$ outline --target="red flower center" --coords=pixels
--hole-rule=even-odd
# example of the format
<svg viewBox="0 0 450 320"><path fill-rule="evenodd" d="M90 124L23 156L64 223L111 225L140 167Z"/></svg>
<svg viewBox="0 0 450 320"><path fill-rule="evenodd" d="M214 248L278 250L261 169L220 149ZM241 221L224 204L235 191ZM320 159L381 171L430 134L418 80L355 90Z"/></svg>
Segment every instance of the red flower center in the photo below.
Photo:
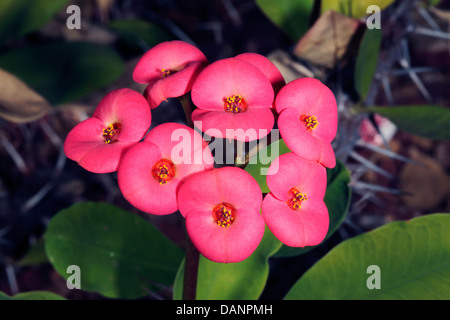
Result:
<svg viewBox="0 0 450 320"><path fill-rule="evenodd" d="M159 184L163 185L165 184L172 179L175 175L175 166L172 161L166 159L162 159L155 163L152 169L152 175L155 180L159 182Z"/></svg>
<svg viewBox="0 0 450 320"><path fill-rule="evenodd" d="M162 74L163 72L163 76L164 78L169 76L175 73L177 71L175 71L168 69L163 68L164 69L161 69Z"/></svg>
<svg viewBox="0 0 450 320"><path fill-rule="evenodd" d="M305 125L308 132L312 132L313 129L316 129L318 122L315 116L313 116L301 115L300 120Z"/></svg>
<svg viewBox="0 0 450 320"><path fill-rule="evenodd" d="M105 128L103 128L102 135L106 144L109 144L114 142L118 140L118 137L120 133L122 127L120 123L114 123Z"/></svg>
<svg viewBox="0 0 450 320"><path fill-rule="evenodd" d="M230 204L223 202L214 207L213 212L213 217L218 226L223 227L228 227L235 222L236 209Z"/></svg>
<svg viewBox="0 0 450 320"><path fill-rule="evenodd" d="M301 207L302 202L308 200L307 195L303 193L301 193L298 189L294 188L291 188L288 192L288 198L287 203L290 208L294 210L299 210Z"/></svg>
<svg viewBox="0 0 450 320"><path fill-rule="evenodd" d="M226 112L230 112L235 114L238 113L243 112L247 110L247 104L244 99L244 98L239 95L234 95L224 99L224 109Z"/></svg>

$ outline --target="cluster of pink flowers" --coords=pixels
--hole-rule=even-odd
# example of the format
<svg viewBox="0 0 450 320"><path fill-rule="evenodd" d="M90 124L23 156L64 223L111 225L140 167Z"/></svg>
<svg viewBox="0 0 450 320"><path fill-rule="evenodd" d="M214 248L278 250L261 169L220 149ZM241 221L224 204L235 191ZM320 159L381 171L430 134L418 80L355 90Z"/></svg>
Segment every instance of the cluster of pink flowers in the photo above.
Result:
<svg viewBox="0 0 450 320"><path fill-rule="evenodd" d="M133 78L136 82L148 84L143 94L129 89L120 89L110 92L99 104L92 117L76 125L66 138L64 147L67 157L75 161L86 170L97 173L117 172L118 185L125 199L139 210L152 214L165 215L179 211L185 219L188 235L201 254L215 262L239 262L250 256L258 246L263 236L266 225L278 239L286 245L300 247L317 245L324 240L328 230L329 220L327 208L323 201L327 183L325 167L335 167L335 157L331 144L337 130L337 106L332 92L318 80L310 78L299 79L286 84L280 72L270 60L259 54L247 53L209 63L200 49L181 41L169 41L157 45L144 54L134 70ZM192 114L193 123L202 123L200 130L211 132L218 138L241 139L226 129L257 130L256 139L264 138L277 125L286 144L292 152L279 156L269 168L267 181L270 191L264 198L257 181L243 169L232 166L217 168L210 150L200 133L185 125L174 123L161 124L151 129L151 109L158 107L168 99L182 96L189 92L196 107ZM246 135L243 142L254 139Z"/></svg>

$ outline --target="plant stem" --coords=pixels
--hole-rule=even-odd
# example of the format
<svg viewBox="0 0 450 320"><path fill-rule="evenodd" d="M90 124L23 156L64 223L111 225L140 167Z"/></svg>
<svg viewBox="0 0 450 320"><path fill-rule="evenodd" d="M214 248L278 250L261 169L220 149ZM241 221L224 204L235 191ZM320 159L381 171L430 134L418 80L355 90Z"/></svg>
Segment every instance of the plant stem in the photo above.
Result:
<svg viewBox="0 0 450 320"><path fill-rule="evenodd" d="M194 128L194 127L191 116L193 110L191 101L190 97L190 93L186 93L186 94L178 98L182 106L183 110L185 114L187 125L192 128Z"/></svg>
<svg viewBox="0 0 450 320"><path fill-rule="evenodd" d="M199 259L199 253L198 251L190 239L188 234L186 234L186 240L185 263L184 276L183 287L183 291L182 296L183 300L196 300L196 293L198 273Z"/></svg>
<svg viewBox="0 0 450 320"><path fill-rule="evenodd" d="M199 258L199 252L192 242L189 236L186 231L185 252L185 267L184 272L183 291L182 296L183 300L196 300L196 294L198 274ZM179 98L183 108L185 115L187 124L190 128L194 128L191 116L193 110L190 96L189 92Z"/></svg>

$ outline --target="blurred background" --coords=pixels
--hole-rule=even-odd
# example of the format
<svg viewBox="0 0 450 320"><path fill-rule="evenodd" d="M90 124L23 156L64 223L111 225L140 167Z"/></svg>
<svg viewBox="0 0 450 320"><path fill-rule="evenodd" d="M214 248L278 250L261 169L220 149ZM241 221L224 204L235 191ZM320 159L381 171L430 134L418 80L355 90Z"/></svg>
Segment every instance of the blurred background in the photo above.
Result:
<svg viewBox="0 0 450 320"><path fill-rule="evenodd" d="M317 77L332 89L337 99L339 111L339 130L333 145L337 156L350 171L352 195L348 213L338 231L320 247L299 257L271 259L271 272L262 299L281 299L290 284L337 243L392 221L404 220L434 212L450 212L450 148L448 118L437 134L427 134L427 128L437 128L439 120L426 114L419 115L424 134L409 132L382 115L366 112L371 106L450 106L450 1L379 1L382 9L380 37L366 38L366 7L377 1L367 2L364 10L339 6L340 1L170 0L107 0L51 1L1 0L0 9L0 290L8 294L34 290L48 290L72 299L101 299L98 294L68 290L62 277L56 273L46 258L41 239L49 221L58 211L81 201L102 201L111 203L145 217L182 248L184 240L184 223L179 215L156 217L143 214L130 206L123 198L117 186L115 174L92 174L65 157L62 146L66 135L76 124L90 116L100 100L110 90L126 87L142 92L145 87L132 81L131 74L139 58L151 47L163 41L178 39L194 44L205 53L210 62L245 52L256 52L269 57L281 71L287 82L300 77ZM184 122L184 114L178 101L172 101L154 110L152 126L169 121ZM65 11L71 5L78 5L81 16L81 29L68 29L67 22L73 13ZM358 72L358 64L367 67ZM284 278L277 278L281 269Z"/></svg>

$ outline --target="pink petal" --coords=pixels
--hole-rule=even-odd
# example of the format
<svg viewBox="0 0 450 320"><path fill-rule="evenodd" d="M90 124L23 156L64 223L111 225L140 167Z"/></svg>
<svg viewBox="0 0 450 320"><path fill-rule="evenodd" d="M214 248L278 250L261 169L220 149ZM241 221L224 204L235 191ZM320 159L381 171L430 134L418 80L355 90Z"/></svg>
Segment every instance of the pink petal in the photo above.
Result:
<svg viewBox="0 0 450 320"><path fill-rule="evenodd" d="M319 161L319 163L323 164L325 167L330 168L334 168L336 164L336 157L333 149L331 145L331 143L326 143L322 142L321 147L321 155Z"/></svg>
<svg viewBox="0 0 450 320"><path fill-rule="evenodd" d="M174 178L163 185L159 184L153 177L152 173L152 169L155 163L162 159L161 152L157 146L149 142L144 141L136 145L125 153L119 165L117 174L119 187L125 199L138 209L145 212L157 215L163 215L172 213L178 210L177 204L176 193L180 179Z"/></svg>
<svg viewBox="0 0 450 320"><path fill-rule="evenodd" d="M303 206L298 210L293 210L283 201L278 200L270 193L263 199L262 210L262 214L268 227L277 238L286 245L296 247L314 246L320 244L325 238L328 231L329 223L329 217L327 208L323 201L315 201L307 200Z"/></svg>
<svg viewBox="0 0 450 320"><path fill-rule="evenodd" d="M110 144L105 143L102 135L102 131L105 126L99 118L89 118L79 123L70 131L65 140L64 145L64 152L68 158L75 161L86 170L96 173L107 173L116 171L119 162L122 155L132 144L118 141Z"/></svg>
<svg viewBox="0 0 450 320"><path fill-rule="evenodd" d="M158 107L161 103L169 98L179 97L185 94L191 90L193 82L204 67L204 63L195 61L194 62L190 62L181 70L170 76L157 80L150 81L145 90L144 95L147 99L151 109Z"/></svg>
<svg viewBox="0 0 450 320"><path fill-rule="evenodd" d="M232 58L227 58L215 62L206 67L199 75L193 85L191 95L193 103L198 107L204 110L224 110L224 99L234 95L240 95L246 102L250 108L269 108L272 104L274 97L273 89L270 82L262 72L252 65L240 59Z"/></svg>
<svg viewBox="0 0 450 320"><path fill-rule="evenodd" d="M187 64L194 61L205 63L207 62L205 55L196 47L188 43L178 40L174 40L161 43L155 46L144 54L137 64L133 73L133 80L139 83L149 83L163 78L163 73L160 69L165 69L175 71L179 71L186 67Z"/></svg>
<svg viewBox="0 0 450 320"><path fill-rule="evenodd" d="M307 131L305 126L300 123L300 114L296 109L288 108L281 112L278 118L278 125L280 133L284 141L290 150L297 155L305 159L313 161L319 161L321 153L321 141L313 134Z"/></svg>
<svg viewBox="0 0 450 320"><path fill-rule="evenodd" d="M263 219L258 209L244 207L236 211L235 222L228 227L220 227L214 222L212 210L196 210L190 211L186 218L186 226L188 234L194 245L203 256L215 262L224 263L232 263L241 261L249 257L259 245L264 234L265 224Z"/></svg>
<svg viewBox="0 0 450 320"><path fill-rule="evenodd" d="M222 167L224 168L215 169L194 174L188 177L180 187L178 193L178 203L180 213L185 217L191 210L210 211L218 204L225 202L234 206L237 211L243 208L254 209L259 211L262 198L261 190L258 184L251 175L242 169L235 167Z"/></svg>
<svg viewBox="0 0 450 320"><path fill-rule="evenodd" d="M185 125L174 123L164 123L153 128L146 137L144 141L151 142L160 148L162 158L169 159L175 164L177 169L176 173L176 177L181 180L193 173L213 168L214 160L207 143L203 139L201 135L193 129Z"/></svg>
<svg viewBox="0 0 450 320"><path fill-rule="evenodd" d="M266 178L268 186L274 196L282 201L287 201L288 192L291 188L295 188L302 193L307 194L308 198L313 201L318 200L323 200L325 194L327 183L327 178L326 169L321 165L315 162L305 160L292 153L287 153L281 155L273 161L269 168L267 177Z"/></svg>
<svg viewBox="0 0 450 320"><path fill-rule="evenodd" d="M243 60L255 66L268 78L272 85L275 93L276 95L280 89L285 85L285 81L281 73L278 69L269 59L262 55L255 53L243 53L234 57Z"/></svg>
<svg viewBox="0 0 450 320"><path fill-rule="evenodd" d="M274 117L270 108L258 108L256 109L250 108L243 112L235 114L223 111L207 111L197 108L192 114L192 120L197 128L211 136L219 138L225 138L248 142L262 138L269 134L274 125Z"/></svg>
<svg viewBox="0 0 450 320"><path fill-rule="evenodd" d="M310 78L301 78L290 82L281 89L276 98L275 103L277 112L280 113L284 110L291 109L296 109L298 116L295 121L302 115L315 116L318 121L318 127L313 130L313 134L325 142L331 142L335 137L337 129L337 104L333 92L326 86L316 79Z"/></svg>
<svg viewBox="0 0 450 320"><path fill-rule="evenodd" d="M121 123L121 130L118 139L123 142L136 142L143 138L151 123L151 115L148 103L143 96L134 90L124 88L122 89L118 89L110 92L101 100L94 113L93 116L102 120L105 127L111 124L117 123Z"/></svg>

